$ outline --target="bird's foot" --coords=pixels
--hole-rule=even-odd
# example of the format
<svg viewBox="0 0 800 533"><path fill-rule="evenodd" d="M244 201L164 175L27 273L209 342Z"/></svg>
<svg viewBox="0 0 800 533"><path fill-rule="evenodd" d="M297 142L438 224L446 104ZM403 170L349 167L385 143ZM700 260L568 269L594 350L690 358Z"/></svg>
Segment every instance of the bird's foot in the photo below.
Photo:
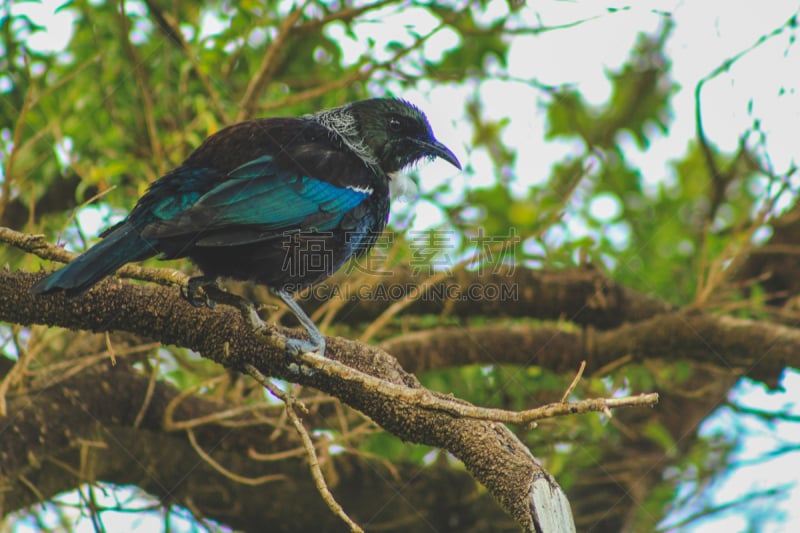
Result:
<svg viewBox="0 0 800 533"><path fill-rule="evenodd" d="M308 354L323 357L326 349L324 338L320 344L300 339L290 338L286 340L286 350L288 357L292 360L288 365L288 370L298 378L306 378L314 376L317 372L307 361L304 362L302 356Z"/></svg>
<svg viewBox="0 0 800 533"><path fill-rule="evenodd" d="M209 296L209 291L221 291L216 278L210 278L203 276L189 278L186 287L181 287L181 294L189 303L195 307L205 306L212 310L216 305L216 302Z"/></svg>
<svg viewBox="0 0 800 533"><path fill-rule="evenodd" d="M324 356L326 348L326 344L324 338L316 339L316 342L312 342L300 339L291 338L286 340L286 351L290 357L295 358L305 353L312 353L320 356Z"/></svg>

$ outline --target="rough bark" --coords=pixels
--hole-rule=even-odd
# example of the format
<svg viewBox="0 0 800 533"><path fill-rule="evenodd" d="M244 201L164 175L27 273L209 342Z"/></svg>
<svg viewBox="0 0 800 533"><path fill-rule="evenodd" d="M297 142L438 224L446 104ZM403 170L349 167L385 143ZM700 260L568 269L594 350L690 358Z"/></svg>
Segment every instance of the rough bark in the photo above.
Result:
<svg viewBox="0 0 800 533"><path fill-rule="evenodd" d="M402 315L434 314L455 317L489 316L496 317L520 317L567 321L600 329L611 329L627 322L635 322L676 310L674 306L657 298L633 290L618 283L599 270L588 266L561 270L532 270L523 268L487 273L458 270L431 286L422 294L421 288L428 276L415 275L406 267L393 268L389 276L367 276L354 283L349 277L341 274L315 288L303 299L303 304L310 312L331 299L342 301L343 305L337 312L335 322L351 324L371 322L383 313L389 305L401 299L408 293L422 295L402 311ZM236 292L249 293L255 301L263 301L267 294L263 289L253 285L239 285ZM478 297L469 298L469 287L476 287ZM366 298L359 298L359 290L365 290ZM446 297L455 293L461 298L455 299Z"/></svg>
<svg viewBox="0 0 800 533"><path fill-rule="evenodd" d="M138 486L167 504L175 503L241 531L262 531L268 522L271 531L343 531L342 522L327 509L314 488L303 455L266 462L248 458L247 449L269 454L296 447L291 429L276 440L268 428L251 415L219 424L211 423L195 429L198 444L220 464L239 475L254 478L273 474L277 479L257 486L245 485L219 473L197 454L184 431L170 431L164 425L167 406L181 393L169 385L157 382L140 424L134 428L135 419L145 400L149 380L129 372L123 365L105 367L88 372L11 400L0 446L0 463L4 481L0 497L2 514L40 502L83 483L100 481ZM396 465L398 478L380 462L347 455L327 456L324 465L332 481L332 490L353 516L368 529L395 525L394 530L416 530L432 527L437 531L479 531L490 522L500 530L519 529L487 493L478 491L468 474L445 467L420 468L413 465ZM216 413L226 405L191 396L180 403L172 416L176 422ZM257 424L249 427L230 428L232 422Z"/></svg>
<svg viewBox="0 0 800 533"><path fill-rule="evenodd" d="M658 359L670 360L675 358L718 366L737 376L745 375L774 387L786 366L800 368L800 330L768 322L691 312L674 312L602 332L589 329L573 332L547 325L515 324L496 324L474 327L441 328L406 334L386 341L381 345L399 360L402 366L415 374L431 369L468 364L500 363L526 366L535 365L560 373L576 369L583 360L587 360L587 371L591 372L627 356L633 362Z"/></svg>

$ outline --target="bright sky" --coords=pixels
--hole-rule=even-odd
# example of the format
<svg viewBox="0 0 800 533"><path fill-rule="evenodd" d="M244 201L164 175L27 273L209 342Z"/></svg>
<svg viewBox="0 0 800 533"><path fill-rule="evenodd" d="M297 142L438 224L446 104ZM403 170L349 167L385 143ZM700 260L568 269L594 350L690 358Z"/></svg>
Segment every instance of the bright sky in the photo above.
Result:
<svg viewBox="0 0 800 533"><path fill-rule="evenodd" d="M798 12L797 0L703 2L669 1L602 2L577 0L569 2L531 2L520 11L530 24L558 25L596 16L598 18L573 28L514 38L509 59L510 75L553 85L573 83L591 103L601 104L608 99L612 87L605 72L622 66L638 33L656 31L670 12L675 26L665 51L673 63L672 75L682 88L672 101L675 118L666 137L654 133L650 147L643 152L632 142L624 143L626 155L651 184L673 179L668 162L681 156L695 133L693 92L696 84L729 58L748 48ZM797 91L800 56L797 46L790 46L788 32L763 43L706 86L703 95L703 113L707 136L723 150L734 151L740 136L757 116L767 137L766 145L776 172L782 172L798 161L798 125L800 121L800 96ZM480 84L485 116L491 119L511 118L503 140L518 151L514 189L519 194L548 177L551 165L576 148L567 143L544 143L545 118L539 103L542 94L524 83L489 80ZM468 149L470 131L460 127L464 102L473 88L420 84L419 90L402 94L425 110L438 137L474 170L468 174L457 174L444 162L434 162L421 170L422 189L430 189L447 180L457 197L465 186L493 185L495 172L485 151ZM357 61L367 37L379 43L410 39L403 28L410 26L424 34L437 23L424 9L408 7L396 12L393 8L359 26L355 41L336 25L327 31L344 44L346 61ZM749 491L794 482L800 473L800 454L794 453L738 470L715 488L713 502L721 503L741 497ZM752 459L783 444L800 444L798 427L781 423L770 427L736 417L738 428L730 415L723 412L704 423L703 433L738 431L748 435L739 456ZM49 30L30 36L29 47L36 49L62 49L70 39L73 14L69 9L54 12L60 2L11 4L13 12L26 13ZM743 383L733 392L738 402L762 408L791 408L795 415L800 415L796 400L800 387L800 375L791 371L783 382L789 393L769 394L759 385ZM786 514L786 522L764 522L758 531L800 531L800 490L795 486L789 497L777 503ZM747 523L736 512L714 517L682 532L743 531ZM456 35L445 29L426 44L425 53L433 57L458 44ZM415 228L429 227L442 221L437 207L423 204L412 206L416 214ZM494 0L481 18L488 21L506 12L507 0ZM599 215L620 209L615 199L602 198L591 206ZM225 22L207 18L203 35L213 35ZM96 211L88 210L82 225L87 229L99 225ZM141 9L135 2L128 2L129 9ZM411 207L396 206L400 215ZM610 6L621 9L615 13L607 12ZM747 109L752 99L752 115Z"/></svg>

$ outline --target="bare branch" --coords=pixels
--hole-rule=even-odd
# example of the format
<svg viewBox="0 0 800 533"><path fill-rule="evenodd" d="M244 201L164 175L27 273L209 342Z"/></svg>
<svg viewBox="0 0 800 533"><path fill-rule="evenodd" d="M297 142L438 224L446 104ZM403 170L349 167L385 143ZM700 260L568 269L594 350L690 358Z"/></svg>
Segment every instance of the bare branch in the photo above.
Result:
<svg viewBox="0 0 800 533"><path fill-rule="evenodd" d="M59 246L51 244L44 235L35 235L18 232L5 227L0 227L0 240L44 259L67 263L73 260L79 254L72 253ZM189 278L186 274L173 269L163 268L158 269L141 267L129 264L117 271L116 275L121 277L154 282L163 285L185 285Z"/></svg>
<svg viewBox="0 0 800 533"><path fill-rule="evenodd" d="M279 54L283 52L293 28L305 9L306 3L294 8L280 25L277 36L267 49L257 72L252 78L239 105L239 112L236 118L237 122L253 116L258 98L263 90L269 83L272 74L277 67Z"/></svg>
<svg viewBox="0 0 800 533"><path fill-rule="evenodd" d="M178 24L170 14L166 12L157 4L155 0L145 0L148 10L155 19L159 27L171 41L177 45L184 52L185 56L189 61L193 70L199 79L215 110L218 119L225 123L230 122L218 93L203 70L197 57L183 37Z"/></svg>
<svg viewBox="0 0 800 533"><path fill-rule="evenodd" d="M562 397L561 402L564 403L568 402L569 397L574 391L581 379L585 370L586 366L586 361L582 360L579 369L574 378Z"/></svg>
<svg viewBox="0 0 800 533"><path fill-rule="evenodd" d="M120 0L119 15L119 21L125 49L130 61L143 107L142 110L150 143L152 158L161 174L166 170L165 166L166 162L160 136L157 129L152 97L145 65L130 40L130 23L125 12L125 0Z"/></svg>
<svg viewBox="0 0 800 533"><path fill-rule="evenodd" d="M256 478L251 478L239 475L232 472L224 467L216 461L207 453L201 448L197 442L195 435L192 429L186 429L188 439L196 453L208 464L216 471L236 482L249 486L257 486L265 483L269 483L285 479L284 475L266 475Z"/></svg>
<svg viewBox="0 0 800 533"><path fill-rule="evenodd" d="M211 424L192 430L198 445L218 463L235 472L247 472L249 478L280 474L286 480L257 486L242 485L219 473L208 463L198 459L185 431L166 431L163 426L164 408L179 391L167 383L157 382L152 401L138 429L132 429L133 418L147 393L148 379L122 364L112 369L109 365L77 375L65 382L9 399L10 424L0 442L0 473L7 489L0 503L0 513L5 514L38 502L45 502L57 494L83 485L87 479L81 479L81 458L91 466L92 480L140 487L166 506L176 504L191 508L198 516L215 519L238 531L260 531L267 524L278 524L290 531L341 530L341 522L329 512L315 490L305 462L292 457L266 462L247 458L247 450L255 448L277 455L286 449L304 451L292 432L279 439L265 438L268 426L241 428L234 432L225 424ZM405 520L407 530L420 530L432 524L440 531L453 520L467 525L481 520L503 525L498 531L518 531L487 492L479 489L463 470L433 465L421 471L418 465L399 463L394 466L397 477L382 462L346 454L329 456L330 468L337 473L337 490L345 507L361 520L368 520L372 529ZM233 407L230 398L213 400L195 396L181 403L176 419L193 419ZM376 514L376 506L395 499L395 503ZM433 507L427 495L440 494ZM413 491L407 485L413 478Z"/></svg>
<svg viewBox="0 0 800 533"><path fill-rule="evenodd" d="M353 532L363 533L363 529L354 522L347 514L331 493L324 478L311 437L297 414L296 410L300 408L306 410L304 406L295 399L284 393L269 383L268 379L252 365L246 365L245 370L272 394L284 402L289 418L302 441L308 460L309 466L316 488L327 505Z"/></svg>

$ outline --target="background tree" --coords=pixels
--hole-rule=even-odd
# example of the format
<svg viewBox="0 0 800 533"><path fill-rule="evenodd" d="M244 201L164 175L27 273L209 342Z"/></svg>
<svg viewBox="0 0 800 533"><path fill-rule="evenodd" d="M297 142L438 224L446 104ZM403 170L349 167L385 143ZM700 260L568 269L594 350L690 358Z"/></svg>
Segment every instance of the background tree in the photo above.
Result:
<svg viewBox="0 0 800 533"><path fill-rule="evenodd" d="M701 495L734 468L738 441L727 432L703 433L701 423L721 407L774 425L796 422L790 414L744 407L730 392L745 378L775 387L786 367L799 365L794 271L794 161L775 161L774 132L762 127L757 98L740 106L750 119L734 152L717 148L707 134L704 91L765 43L780 43L786 57L795 51L796 14L789 11L750 47L712 67L694 88L694 137L664 177L648 175L638 156L679 129L674 107L682 94L671 73L670 40L676 31L670 12L649 12L655 22L632 43L625 62L608 71L609 97L599 104L576 85L549 85L533 75L522 78L509 67L521 41L622 16L632 8L615 6L576 13L552 25L537 19L537 7L504 2L410 5L399 2L208 3L128 2L70 2L53 15L72 22L72 36L56 49L36 48L39 20L15 5L2 19L0 138L3 144L0 237L4 242L0 310L3 356L0 360L0 500L8 529L29 521L42 528L71 527L79 510L101 531L122 511L172 527L307 530L336 530L346 527L327 507L307 470L308 451L295 429L296 413L312 433L322 475L343 509L367 530L495 531L529 526L524 489L532 468L527 446L566 491L580 531L649 531L703 518L728 508ZM438 121L467 134L465 178L426 169L419 206L395 209L392 230L370 257L307 296L305 304L328 334L331 358L388 383L435 390L483 406L520 410L560 401L584 359L587 371L571 393L573 400L659 391L658 407L544 420L535 429L513 425L515 436L499 425L417 405L400 388L385 390L338 367L314 373L290 372L279 346L283 328L265 346L234 306L194 310L177 295L189 264L152 262L122 271L127 280L106 282L85 298L39 300L27 293L45 259L64 260L69 256L49 241L80 251L102 227L130 209L149 183L177 164L205 137L224 125L253 116L299 115L372 95L423 95L436 92L463 103L463 118L422 102L440 138L450 144ZM514 128L544 118L546 174L514 140ZM509 92L522 85L536 105L508 96L515 110L499 120L488 117L486 95L494 82ZM275 385L307 407L285 409L242 371L247 364L283 381ZM742 496L740 506L755 525L766 518L748 511L747 500L778 497L779 487ZM271 301L258 287L228 286L255 301ZM468 299L436 298L468 289ZM284 315L277 306L266 310L279 324ZM794 86L777 86L774 93L793 95Z"/></svg>

